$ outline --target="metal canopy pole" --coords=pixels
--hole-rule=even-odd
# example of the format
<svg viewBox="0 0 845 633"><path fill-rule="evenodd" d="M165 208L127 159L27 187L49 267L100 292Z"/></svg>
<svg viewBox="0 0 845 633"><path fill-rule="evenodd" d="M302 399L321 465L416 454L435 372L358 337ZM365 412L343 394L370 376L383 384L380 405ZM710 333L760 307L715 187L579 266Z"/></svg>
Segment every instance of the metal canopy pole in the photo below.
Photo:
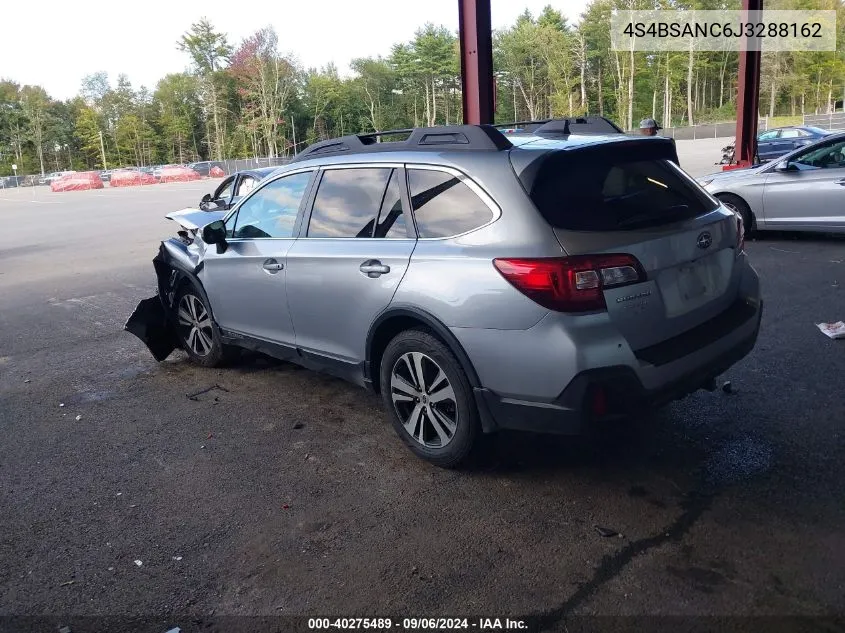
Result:
<svg viewBox="0 0 845 633"><path fill-rule="evenodd" d="M459 8L459 35L460 41L463 120L465 124L492 124L494 120L494 87L492 53L492 32L490 0L458 0Z"/></svg>
<svg viewBox="0 0 845 633"><path fill-rule="evenodd" d="M757 50L747 50L739 52L739 67L737 105L737 116L735 150L735 161L737 167L746 167L753 164L757 153L757 136L759 109L761 52ZM763 0L742 0L742 10L746 12L763 11ZM746 38L746 45L750 43Z"/></svg>

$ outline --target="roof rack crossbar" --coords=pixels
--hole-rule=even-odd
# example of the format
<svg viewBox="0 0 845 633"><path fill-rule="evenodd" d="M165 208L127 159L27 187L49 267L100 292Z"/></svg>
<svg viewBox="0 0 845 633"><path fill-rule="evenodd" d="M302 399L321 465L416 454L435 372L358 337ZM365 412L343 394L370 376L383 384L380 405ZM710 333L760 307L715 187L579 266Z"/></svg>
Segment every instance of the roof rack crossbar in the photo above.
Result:
<svg viewBox="0 0 845 633"><path fill-rule="evenodd" d="M500 151L512 147L510 141L495 127L487 125L455 125L423 128L393 130L355 135L349 135L338 138L325 140L312 144L293 157L292 162L304 160L309 158L349 152L366 153L385 151L399 151L430 150L433 146L451 150L477 150ZM381 137L408 133L408 139L380 143L375 141Z"/></svg>

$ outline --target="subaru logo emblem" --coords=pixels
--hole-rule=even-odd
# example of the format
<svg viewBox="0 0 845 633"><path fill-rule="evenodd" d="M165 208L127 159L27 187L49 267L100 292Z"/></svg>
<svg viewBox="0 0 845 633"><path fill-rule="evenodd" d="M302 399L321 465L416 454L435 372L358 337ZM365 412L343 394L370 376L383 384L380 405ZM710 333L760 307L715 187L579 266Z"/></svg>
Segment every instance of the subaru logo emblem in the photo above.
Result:
<svg viewBox="0 0 845 633"><path fill-rule="evenodd" d="M702 249L706 249L710 247L712 243L712 235L708 232L703 232L698 236L697 240L697 244L698 248Z"/></svg>

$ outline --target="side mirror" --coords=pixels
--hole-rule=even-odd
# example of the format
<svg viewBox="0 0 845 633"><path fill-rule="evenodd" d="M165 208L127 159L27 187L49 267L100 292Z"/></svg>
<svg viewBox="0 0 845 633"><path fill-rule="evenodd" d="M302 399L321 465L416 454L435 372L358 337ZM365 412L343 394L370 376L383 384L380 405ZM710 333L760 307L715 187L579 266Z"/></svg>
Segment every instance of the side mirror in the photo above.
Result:
<svg viewBox="0 0 845 633"><path fill-rule="evenodd" d="M775 171L781 172L798 171L788 160L783 160L778 163L775 167Z"/></svg>
<svg viewBox="0 0 845 633"><path fill-rule="evenodd" d="M205 243L210 244L216 244L218 254L225 252L227 247L226 236L226 227L223 220L217 220L203 227L202 232L202 238Z"/></svg>
<svg viewBox="0 0 845 633"><path fill-rule="evenodd" d="M211 200L211 194L206 193L202 198L201 202L207 203L208 202Z"/></svg>

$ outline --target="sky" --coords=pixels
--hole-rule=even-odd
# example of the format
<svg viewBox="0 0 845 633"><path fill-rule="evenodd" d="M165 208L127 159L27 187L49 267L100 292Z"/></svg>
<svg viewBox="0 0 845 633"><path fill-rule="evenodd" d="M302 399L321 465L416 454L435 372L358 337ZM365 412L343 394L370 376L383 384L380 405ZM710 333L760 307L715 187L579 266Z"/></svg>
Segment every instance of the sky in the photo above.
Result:
<svg viewBox="0 0 845 633"><path fill-rule="evenodd" d="M187 69L188 55L175 49L177 40L199 17L206 16L218 30L227 32L230 43L237 45L242 39L268 24L276 27L282 51L293 53L305 67L320 67L334 61L342 74L348 73L348 62L353 58L388 54L392 44L412 39L415 29L428 22L458 30L458 0L277 0L268 3L234 2L223 0L155 0L93 4L57 0L40 0L35 11L28 3L17 0L3 0L2 18L6 25L0 43L0 79L11 79L19 83L42 85L53 98L66 99L77 95L83 76L105 70L114 86L118 74L126 73L135 88L143 85L152 90L163 75ZM537 15L547 3L561 11L571 21L577 21L588 0L492 0L493 29L509 26L526 7Z"/></svg>

